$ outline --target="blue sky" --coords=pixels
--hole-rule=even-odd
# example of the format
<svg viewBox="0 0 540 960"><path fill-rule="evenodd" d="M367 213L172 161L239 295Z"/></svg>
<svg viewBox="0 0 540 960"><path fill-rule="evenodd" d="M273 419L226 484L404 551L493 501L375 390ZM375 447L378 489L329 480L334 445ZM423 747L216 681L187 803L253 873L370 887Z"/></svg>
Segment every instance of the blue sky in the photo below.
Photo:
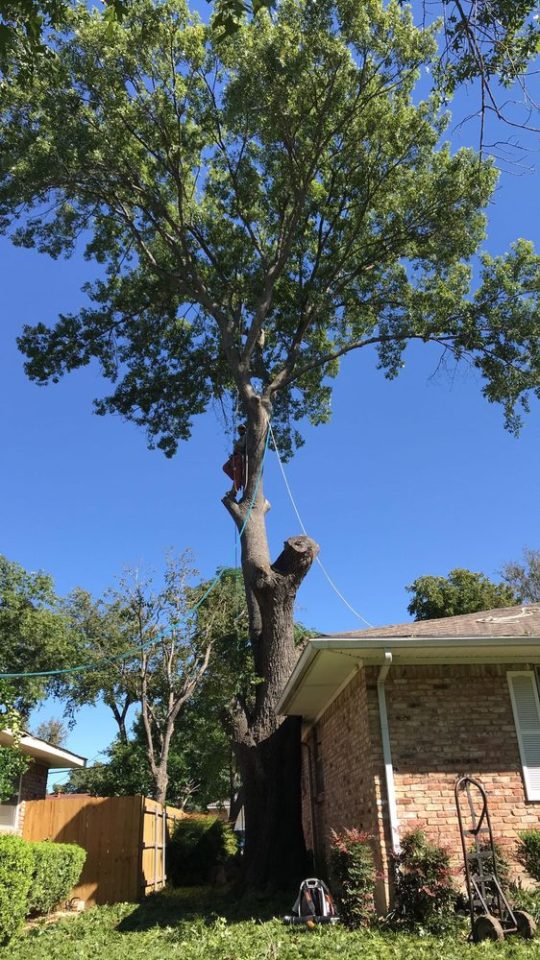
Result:
<svg viewBox="0 0 540 960"><path fill-rule="evenodd" d="M346 599L373 625L408 620L405 585L423 573L444 574L459 565L496 577L503 562L519 557L524 546L539 547L540 407L535 403L518 440L504 432L502 411L482 399L478 374L463 366L451 377L436 372L438 353L433 347L417 347L407 352L405 369L397 380L389 384L375 368L374 356L363 352L345 359L334 391L332 424L306 431L306 445L285 469L306 527L320 545L323 562ZM60 384L40 389L26 379L14 340L24 323L53 323L58 313L74 311L85 301L79 287L93 269L79 257L54 262L31 251L16 249L0 241L0 406L2 422L3 469L0 475L1 552L31 570L43 569L54 576L58 592L64 594L79 585L99 595L112 584L125 565L141 564L159 571L166 551L192 547L202 576L210 577L218 566L234 564L234 525L220 502L228 484L220 469L230 446L218 418L211 413L197 419L191 441L169 462L160 452L147 450L143 431L116 418L93 416L91 402L107 388L92 366L67 377ZM518 236L538 241L538 175L517 176L515 168L503 175L489 213L489 233L485 248L499 254ZM316 566L298 595L298 618L323 632L363 627L335 595ZM285 538L300 531L272 452L265 470L266 495L272 503L268 527L274 557ZM91 759L111 741L115 731L104 707L82 711L67 746ZM61 713L61 705L47 703L35 720ZM461 142L476 139L476 128L469 126L460 134Z"/></svg>

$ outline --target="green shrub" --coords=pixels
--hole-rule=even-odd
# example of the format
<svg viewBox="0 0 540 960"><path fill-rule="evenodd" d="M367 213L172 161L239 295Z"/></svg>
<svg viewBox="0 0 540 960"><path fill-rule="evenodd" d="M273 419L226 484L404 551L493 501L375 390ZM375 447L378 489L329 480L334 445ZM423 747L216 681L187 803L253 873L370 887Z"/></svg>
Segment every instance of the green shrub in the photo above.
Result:
<svg viewBox="0 0 540 960"><path fill-rule="evenodd" d="M28 913L48 913L60 902L66 900L71 890L79 879L86 857L86 851L76 844L55 843L48 841L30 843L34 859L34 871L28 899Z"/></svg>
<svg viewBox="0 0 540 960"><path fill-rule="evenodd" d="M371 837L367 834L351 828L340 833L331 832L330 867L333 887L338 901L340 915L345 925L351 929L368 925L374 916L374 896L375 874L373 855L370 843Z"/></svg>
<svg viewBox="0 0 540 960"><path fill-rule="evenodd" d="M21 927L28 912L28 895L32 879L33 863L33 856L30 844L18 837L10 835L0 835L0 944L6 944Z"/></svg>
<svg viewBox="0 0 540 960"><path fill-rule="evenodd" d="M532 890L527 890L514 884L510 889L510 893L509 900L513 908L528 912L539 924L540 920L540 889Z"/></svg>
<svg viewBox="0 0 540 960"><path fill-rule="evenodd" d="M518 845L516 854L518 860L526 870L530 876L538 882L540 882L540 830L533 829L523 831L519 835Z"/></svg>
<svg viewBox="0 0 540 960"><path fill-rule="evenodd" d="M201 815L188 817L178 822L167 848L167 871L170 882L175 886L206 884L211 878L213 869L225 864L237 853L238 845L236 836L230 824L214 816Z"/></svg>
<svg viewBox="0 0 540 960"><path fill-rule="evenodd" d="M435 932L442 931L451 921L455 906L456 894L451 877L449 854L445 849L429 843L422 831L416 830L407 835L402 841L402 850L400 854L393 857L395 872L395 908L391 918L412 929L419 926L428 931Z"/></svg>

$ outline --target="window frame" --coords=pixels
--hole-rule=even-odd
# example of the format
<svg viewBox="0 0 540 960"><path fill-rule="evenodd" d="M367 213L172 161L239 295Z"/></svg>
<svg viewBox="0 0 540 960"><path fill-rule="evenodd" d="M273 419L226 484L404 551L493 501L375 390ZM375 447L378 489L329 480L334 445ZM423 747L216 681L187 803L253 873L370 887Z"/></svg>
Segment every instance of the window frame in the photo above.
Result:
<svg viewBox="0 0 540 960"><path fill-rule="evenodd" d="M22 773L18 779L18 783L14 791L13 795L17 800L13 803L0 803L0 809L10 807L13 811L12 824L0 823L0 833L13 833L18 831L19 823L19 816L21 804L22 778Z"/></svg>

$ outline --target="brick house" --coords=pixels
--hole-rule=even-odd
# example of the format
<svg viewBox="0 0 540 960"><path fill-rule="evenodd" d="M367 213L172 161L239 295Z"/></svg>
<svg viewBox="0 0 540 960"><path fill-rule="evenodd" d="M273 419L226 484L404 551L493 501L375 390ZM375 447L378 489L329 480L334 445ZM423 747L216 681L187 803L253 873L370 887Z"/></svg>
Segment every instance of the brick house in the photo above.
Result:
<svg viewBox="0 0 540 960"><path fill-rule="evenodd" d="M70 769L84 767L87 760L61 747L55 746L29 734L24 734L19 742L20 751L30 758L30 765L14 786L14 793L8 802L0 803L0 833L8 832L22 834L24 818L25 801L45 798L47 790L47 777L50 769ZM13 736L9 730L0 730L0 746L12 746Z"/></svg>
<svg viewBox="0 0 540 960"><path fill-rule="evenodd" d="M468 774L479 778L487 790L494 833L511 861L517 832L525 828L540 828L540 603L442 619L401 624L309 640L283 692L279 707L282 714L303 716L303 818L307 845L324 865L331 828L355 827L372 834L378 871L384 878L377 892L378 908L384 910L389 904L389 853L399 850L400 838L413 828L421 828L430 839L449 848L457 863L461 863L461 850L453 789L458 776Z"/></svg>

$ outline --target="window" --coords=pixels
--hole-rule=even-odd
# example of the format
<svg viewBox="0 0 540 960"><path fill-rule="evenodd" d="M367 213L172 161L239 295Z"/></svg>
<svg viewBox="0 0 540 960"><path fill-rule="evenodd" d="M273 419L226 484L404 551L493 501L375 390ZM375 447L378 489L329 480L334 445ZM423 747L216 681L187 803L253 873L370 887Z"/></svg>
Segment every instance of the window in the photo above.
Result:
<svg viewBox="0 0 540 960"><path fill-rule="evenodd" d="M3 832L16 830L18 821L19 802L20 794L20 778L12 796L6 801L0 804L0 832Z"/></svg>
<svg viewBox="0 0 540 960"><path fill-rule="evenodd" d="M526 796L529 801L540 801L540 700L534 671L514 671L507 674L522 765Z"/></svg>

